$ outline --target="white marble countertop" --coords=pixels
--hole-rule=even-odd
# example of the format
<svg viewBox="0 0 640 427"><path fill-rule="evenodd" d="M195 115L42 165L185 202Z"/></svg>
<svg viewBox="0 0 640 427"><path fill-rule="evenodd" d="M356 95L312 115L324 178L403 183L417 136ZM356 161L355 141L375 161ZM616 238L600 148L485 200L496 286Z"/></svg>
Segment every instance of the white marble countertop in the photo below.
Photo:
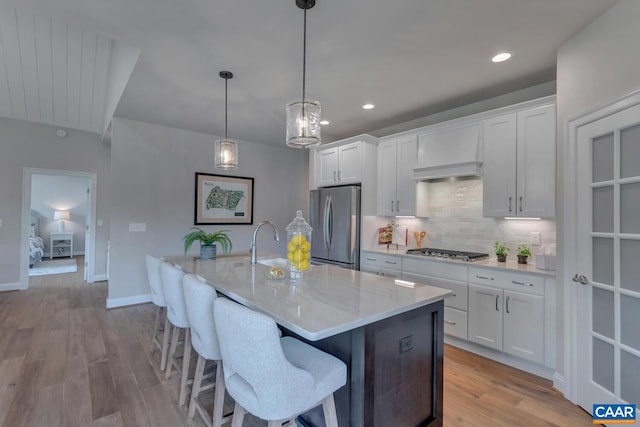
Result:
<svg viewBox="0 0 640 427"><path fill-rule="evenodd" d="M378 248L371 248L363 249L362 252L368 252L414 258L419 258L430 261L455 263L467 265L470 267L485 267L503 270L508 270L538 274L546 276L555 277L557 271L549 270L542 270L537 268L533 261L526 264L519 264L515 261L508 260L504 263L500 262L494 257L471 262L438 258L407 254L406 249L399 249L391 248L387 250L385 246ZM530 258L535 258L535 256Z"/></svg>
<svg viewBox="0 0 640 427"><path fill-rule="evenodd" d="M181 267L184 271L202 276L221 293L246 306L270 315L282 326L311 341L319 340L439 301L452 294L450 290L419 284L409 284L405 282L398 282L391 278L328 265L312 265L301 280L282 279L274 280L266 278L267 266L261 264L251 265L248 255L218 256L216 260L204 260L191 256L166 256L166 260Z"/></svg>

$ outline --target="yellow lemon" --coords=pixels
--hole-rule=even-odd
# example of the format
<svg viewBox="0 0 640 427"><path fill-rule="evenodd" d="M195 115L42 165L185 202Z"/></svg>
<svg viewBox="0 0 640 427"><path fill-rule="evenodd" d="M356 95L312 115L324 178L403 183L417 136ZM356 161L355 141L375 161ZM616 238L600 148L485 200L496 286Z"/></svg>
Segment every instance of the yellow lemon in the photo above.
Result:
<svg viewBox="0 0 640 427"><path fill-rule="evenodd" d="M289 251L287 257L288 260L292 262L293 262L293 259L294 251Z"/></svg>
<svg viewBox="0 0 640 427"><path fill-rule="evenodd" d="M300 234L295 234L297 235L293 235L290 240L290 243L294 243L295 245L299 245L306 241L306 240L304 236Z"/></svg>
<svg viewBox="0 0 640 427"><path fill-rule="evenodd" d="M292 241L290 241L287 246L288 251L291 252L295 251L297 248L299 246Z"/></svg>
<svg viewBox="0 0 640 427"><path fill-rule="evenodd" d="M311 246L310 242L306 241L301 245L303 252L307 252L307 254L310 250Z"/></svg>
<svg viewBox="0 0 640 427"><path fill-rule="evenodd" d="M298 249L293 252L292 260L294 263L298 263L304 259L304 256L302 251Z"/></svg>
<svg viewBox="0 0 640 427"><path fill-rule="evenodd" d="M304 271L306 271L309 267L309 261L305 259L306 260L301 261L300 264L299 270Z"/></svg>

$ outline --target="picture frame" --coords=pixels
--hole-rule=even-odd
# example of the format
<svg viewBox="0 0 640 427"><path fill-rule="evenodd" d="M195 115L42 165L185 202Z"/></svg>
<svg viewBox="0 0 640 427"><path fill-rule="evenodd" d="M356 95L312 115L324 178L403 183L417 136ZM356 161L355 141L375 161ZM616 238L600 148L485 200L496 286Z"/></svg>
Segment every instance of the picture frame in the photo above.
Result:
<svg viewBox="0 0 640 427"><path fill-rule="evenodd" d="M211 174L195 172L195 192L194 225L235 224L253 224L253 198L254 178Z"/></svg>

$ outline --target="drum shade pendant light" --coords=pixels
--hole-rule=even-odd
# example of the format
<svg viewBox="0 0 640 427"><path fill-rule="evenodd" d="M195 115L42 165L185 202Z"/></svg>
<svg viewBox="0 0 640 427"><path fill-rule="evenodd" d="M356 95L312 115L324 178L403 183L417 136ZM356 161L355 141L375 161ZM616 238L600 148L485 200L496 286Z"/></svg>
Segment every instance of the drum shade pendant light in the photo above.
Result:
<svg viewBox="0 0 640 427"><path fill-rule="evenodd" d="M309 148L320 144L321 140L320 129L321 111L320 102L305 99L306 49L306 20L307 9L311 9L315 4L315 0L296 0L296 5L304 11L303 59L302 101L289 103L286 107L286 144L290 147L300 148L303 147Z"/></svg>
<svg viewBox="0 0 640 427"><path fill-rule="evenodd" d="M225 135L224 139L215 141L215 167L221 169L238 169L238 153L237 144L235 141L228 139L227 134L227 85L229 79L233 78L233 74L228 71L221 71L219 74L221 78L225 79Z"/></svg>

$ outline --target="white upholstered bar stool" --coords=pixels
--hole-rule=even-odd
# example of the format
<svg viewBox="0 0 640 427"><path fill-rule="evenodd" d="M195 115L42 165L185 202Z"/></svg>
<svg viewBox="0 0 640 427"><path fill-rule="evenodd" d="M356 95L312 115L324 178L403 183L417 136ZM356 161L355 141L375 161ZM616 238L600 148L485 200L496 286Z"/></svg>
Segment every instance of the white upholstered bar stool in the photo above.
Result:
<svg viewBox="0 0 640 427"><path fill-rule="evenodd" d="M167 364L165 372L165 379L169 379L174 363L181 375L179 398L179 404L184 405L186 398L188 379L188 374L191 352L191 342L189 330L190 325L186 311L182 280L185 274L183 270L167 261L160 264L160 269L164 293L167 304L167 318L173 331L167 360ZM182 368L178 363L176 355L176 350L180 333L184 329L184 348L182 360Z"/></svg>
<svg viewBox="0 0 640 427"><path fill-rule="evenodd" d="M186 274L183 279L183 287L188 318L190 325L192 346L198 354L198 358L192 388L188 412L188 419L193 419L196 408L208 427L219 427L224 423L230 421L231 417L222 418L225 393L225 385L220 352L213 314L213 304L217 297L216 290L201 277L193 274ZM211 417L207 414L206 410L198 399L200 393L211 388L215 386L213 411ZM216 362L215 384L203 385L205 365L208 360Z"/></svg>
<svg viewBox="0 0 640 427"><path fill-rule="evenodd" d="M152 354L156 348L161 349L161 357L160 368L162 372L165 369L167 352L169 345L169 335L167 329L163 335L163 339L162 344L158 339L158 334L162 320L164 320L165 328L167 323L166 316L166 308L167 304L164 296L164 292L162 286L160 271L160 265L163 261L162 259L146 253L145 258L145 263L148 281L150 287L152 303L157 307L154 325L152 333L151 348Z"/></svg>
<svg viewBox="0 0 640 427"><path fill-rule="evenodd" d="M226 389L236 402L233 418L232 427L241 427L246 411L268 422L269 427L281 426L286 420L294 423L297 416L322 403L326 427L338 427L333 393L346 384L346 365L337 358L292 337L279 338L277 325L272 318L238 304L226 298L217 298L214 303L214 316L221 352Z"/></svg>

